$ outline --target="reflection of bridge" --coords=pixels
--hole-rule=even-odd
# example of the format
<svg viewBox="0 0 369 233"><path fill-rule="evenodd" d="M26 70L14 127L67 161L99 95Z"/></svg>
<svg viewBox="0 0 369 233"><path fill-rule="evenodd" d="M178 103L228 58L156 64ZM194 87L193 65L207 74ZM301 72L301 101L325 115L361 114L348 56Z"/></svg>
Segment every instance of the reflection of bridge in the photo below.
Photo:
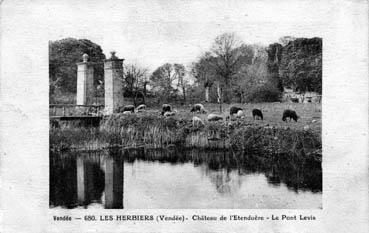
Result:
<svg viewBox="0 0 369 233"><path fill-rule="evenodd" d="M100 163L100 168L105 171L104 198L102 202L105 208L110 209L119 209L123 208L123 193L124 171L124 164L122 159L118 157L106 157L102 163ZM98 174L93 167L94 162L86 161L83 156L79 156L76 160L77 170L77 187L78 205L86 205L90 204L94 200L90 193L94 193L94 189L96 189L96 182Z"/></svg>

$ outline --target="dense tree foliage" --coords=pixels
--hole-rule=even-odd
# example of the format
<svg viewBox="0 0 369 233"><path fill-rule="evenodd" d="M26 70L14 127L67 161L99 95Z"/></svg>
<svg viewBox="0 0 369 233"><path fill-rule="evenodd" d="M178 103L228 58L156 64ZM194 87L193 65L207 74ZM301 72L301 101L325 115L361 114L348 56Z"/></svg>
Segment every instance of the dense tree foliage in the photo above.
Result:
<svg viewBox="0 0 369 233"><path fill-rule="evenodd" d="M267 51L268 57L267 61L267 65L269 74L269 80L272 86L274 86L282 92L283 90L283 85L279 72L280 63L282 58L282 51L283 47L281 44L275 43L268 46Z"/></svg>
<svg viewBox="0 0 369 233"><path fill-rule="evenodd" d="M284 87L289 87L301 92L312 91L316 92L321 93L322 89L322 38L316 38L308 39L304 38L300 38L295 40L291 41L285 46L283 48L281 52L281 59L279 67L279 74Z"/></svg>
<svg viewBox="0 0 369 233"><path fill-rule="evenodd" d="M181 64L174 64L166 63L159 67L154 71L150 77L150 83L153 90L161 100L166 102L176 100L179 94L179 88L185 88L185 83L183 79L185 72L185 67ZM180 87L182 83L184 86Z"/></svg>
<svg viewBox="0 0 369 233"><path fill-rule="evenodd" d="M198 61L193 63L192 65L191 74L195 79L196 84L199 85L200 89L202 94L204 89L205 93L204 95L206 103L207 102L211 102L210 95L210 89L219 78L213 65L215 62L216 58L212 56L210 52L207 52L201 56Z"/></svg>
<svg viewBox="0 0 369 233"><path fill-rule="evenodd" d="M254 45L253 47L255 54L252 64L245 66L240 75L237 81L238 85L234 85L239 88L234 91L234 94L239 97L237 102L274 102L279 100L281 92L280 91L273 75L269 72L268 65L268 57L267 50L263 47Z"/></svg>
<svg viewBox="0 0 369 233"><path fill-rule="evenodd" d="M89 61L96 62L100 62L94 68L94 80L96 87L99 83L99 80L103 82L103 76L104 72L102 63L105 57L100 46L94 43L89 40L83 39L66 38L58 41L51 41L49 44L49 71L50 93L52 95L56 89L64 93L76 93L77 83L77 67L76 63L82 61L82 55L85 53L89 55Z"/></svg>

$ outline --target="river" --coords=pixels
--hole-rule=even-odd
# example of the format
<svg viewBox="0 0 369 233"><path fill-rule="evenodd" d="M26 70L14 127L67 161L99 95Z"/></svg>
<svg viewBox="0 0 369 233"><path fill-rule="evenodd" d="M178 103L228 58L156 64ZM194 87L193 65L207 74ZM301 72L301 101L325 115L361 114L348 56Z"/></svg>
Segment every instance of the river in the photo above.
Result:
<svg viewBox="0 0 369 233"><path fill-rule="evenodd" d="M231 151L212 151L173 149L151 150L138 149L126 150L106 150L87 152L76 152L50 153L50 208L98 208L119 209L123 208L134 209L204 209L215 208L228 209L232 208L245 209L313 209L322 208L322 177L321 162L312 159L300 158L288 155L265 156L235 153Z"/></svg>

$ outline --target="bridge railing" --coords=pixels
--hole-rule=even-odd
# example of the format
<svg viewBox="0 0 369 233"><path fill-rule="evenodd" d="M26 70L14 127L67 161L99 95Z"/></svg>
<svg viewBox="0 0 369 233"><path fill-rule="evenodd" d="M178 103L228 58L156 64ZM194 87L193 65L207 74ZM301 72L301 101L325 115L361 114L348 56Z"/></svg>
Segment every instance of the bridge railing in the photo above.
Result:
<svg viewBox="0 0 369 233"><path fill-rule="evenodd" d="M85 105L65 104L50 104L49 107L49 115L52 116L99 116L103 115L104 105Z"/></svg>

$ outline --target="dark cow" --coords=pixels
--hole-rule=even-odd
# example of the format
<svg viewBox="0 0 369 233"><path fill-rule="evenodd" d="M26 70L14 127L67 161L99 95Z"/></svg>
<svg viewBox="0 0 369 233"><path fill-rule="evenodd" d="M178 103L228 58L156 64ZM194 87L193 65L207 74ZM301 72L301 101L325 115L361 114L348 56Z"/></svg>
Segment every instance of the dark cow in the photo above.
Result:
<svg viewBox="0 0 369 233"><path fill-rule="evenodd" d="M206 111L203 105L201 104L196 104L192 107L191 112L195 112L206 113Z"/></svg>
<svg viewBox="0 0 369 233"><path fill-rule="evenodd" d="M243 111L243 109L235 106L232 106L230 109L230 116L234 115L235 113L236 115L239 110Z"/></svg>
<svg viewBox="0 0 369 233"><path fill-rule="evenodd" d="M162 107L162 111L161 115L164 115L166 111L167 112L171 112L172 110L171 105L167 104L163 104Z"/></svg>
<svg viewBox="0 0 369 233"><path fill-rule="evenodd" d="M130 112L134 113L135 107L132 105L127 105L123 107L123 111L122 112L130 111Z"/></svg>
<svg viewBox="0 0 369 233"><path fill-rule="evenodd" d="M292 118L296 123L297 121L299 118L299 117L296 113L295 111L288 109L284 111L283 114L282 120L285 121L286 121L288 117L290 120L290 122Z"/></svg>
<svg viewBox="0 0 369 233"><path fill-rule="evenodd" d="M259 119L263 120L263 115L261 110L259 109L253 109L252 112L253 118L254 120L258 118L261 118Z"/></svg>

